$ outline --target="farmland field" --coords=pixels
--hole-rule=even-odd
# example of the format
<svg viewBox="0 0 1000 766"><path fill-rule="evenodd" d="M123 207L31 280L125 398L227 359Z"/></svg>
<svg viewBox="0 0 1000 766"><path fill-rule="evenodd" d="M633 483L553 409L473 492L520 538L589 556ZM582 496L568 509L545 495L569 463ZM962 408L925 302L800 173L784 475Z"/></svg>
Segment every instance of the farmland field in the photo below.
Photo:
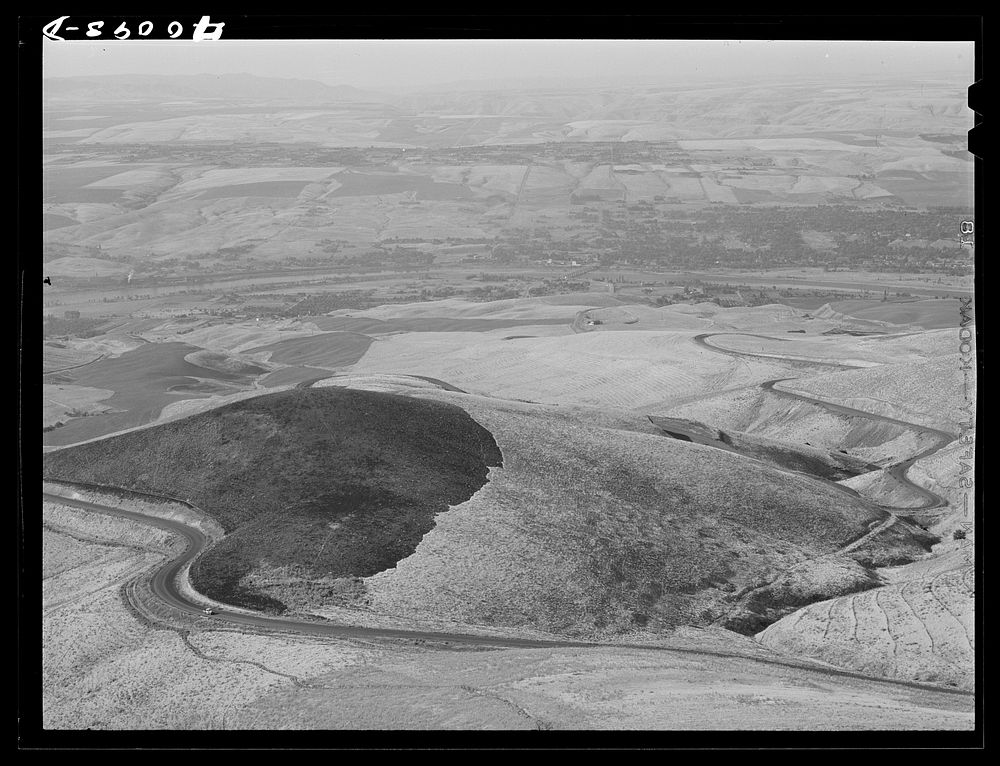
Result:
<svg viewBox="0 0 1000 766"><path fill-rule="evenodd" d="M46 230L51 229L60 228L64 226L75 225L79 222L67 216L49 213L45 213L43 216L43 226Z"/></svg>
<svg viewBox="0 0 1000 766"><path fill-rule="evenodd" d="M282 386L294 385L328 376L332 373L328 370L315 367L301 366L289 366L278 369L260 378L260 385L270 388Z"/></svg>
<svg viewBox="0 0 1000 766"><path fill-rule="evenodd" d="M887 303L876 301L844 301L831 303L831 309L856 318L876 320L901 325L917 325L927 330L951 328L957 327L960 320L959 301L951 298L941 300L923 300Z"/></svg>
<svg viewBox="0 0 1000 766"><path fill-rule="evenodd" d="M263 182L224 186L215 186L199 194L199 199L217 199L248 196L261 197L284 197L293 198L298 196L302 190L309 182L305 181L269 181Z"/></svg>
<svg viewBox="0 0 1000 766"><path fill-rule="evenodd" d="M419 199L443 200L467 198L473 196L468 188L460 184L437 182L427 176L398 173L363 173L351 172L338 174L334 179L341 185L332 191L329 196L336 197L344 196L348 197L416 192Z"/></svg>
<svg viewBox="0 0 1000 766"><path fill-rule="evenodd" d="M559 318L511 318L507 319L490 317L396 317L386 320L339 316L306 317L305 320L315 323L320 330L336 330L370 334L377 334L401 332L483 332L491 330L530 325L566 325L569 321Z"/></svg>
<svg viewBox="0 0 1000 766"><path fill-rule="evenodd" d="M331 332L317 335L280 341L274 344L247 349L247 354L267 353L269 361L292 365L321 365L329 367L340 367L350 365L362 357L372 342L370 337L352 332Z"/></svg>
<svg viewBox="0 0 1000 766"><path fill-rule="evenodd" d="M76 385L113 390L115 394L102 402L113 410L108 413L72 420L62 427L45 434L44 443L50 445L69 444L148 423L156 418L164 406L176 400L177 392L171 390L178 385L184 387L183 395L198 397L206 394L192 386L201 378L236 384L248 382L248 377L217 371L191 364L184 359L186 354L196 351L196 347L181 343L158 344L145 344L114 359L105 359L63 374Z"/></svg>
<svg viewBox="0 0 1000 766"><path fill-rule="evenodd" d="M116 188L102 188L93 184L120 174L124 168L120 164L107 164L66 166L62 165L47 165L43 174L43 197L45 202L100 202L113 201L121 195L121 190Z"/></svg>

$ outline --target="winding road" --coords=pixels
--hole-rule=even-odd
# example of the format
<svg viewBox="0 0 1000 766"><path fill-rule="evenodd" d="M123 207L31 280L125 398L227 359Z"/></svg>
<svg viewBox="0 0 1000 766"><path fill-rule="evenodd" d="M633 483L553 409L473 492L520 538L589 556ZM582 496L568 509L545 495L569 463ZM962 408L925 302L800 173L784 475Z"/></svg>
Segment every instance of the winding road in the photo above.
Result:
<svg viewBox="0 0 1000 766"><path fill-rule="evenodd" d="M821 367L843 369L858 369L857 365L852 365L793 357L786 357L776 354L755 353L722 348L708 342L708 338L726 335L737 335L781 342L788 342L792 339L750 333L730 332L715 332L713 333L703 333L695 336L691 339L696 343L716 353L737 357L750 357L773 361L775 360L791 364L801 364Z"/></svg>
<svg viewBox="0 0 1000 766"><path fill-rule="evenodd" d="M798 378L781 378L766 381L760 384L760 390L788 399L820 407L833 414L854 418L860 418L901 427L921 433L932 435L935 439L930 446L910 458L893 464L886 469L887 473L901 485L906 487L923 498L923 504L918 506L879 506L890 514L879 524L857 539L836 551L816 557L823 558L848 553L860 547L895 524L910 512L946 506L948 502L945 498L916 484L908 478L907 471L918 460L933 454L956 439L955 435L944 431L876 414L777 388L776 384ZM694 342L717 353L738 357L745 356L792 363L799 365L814 365L827 368L844 369L858 369L854 366L796 358L787 359L778 355L765 355L720 348L708 342L709 338L719 335L741 335L785 342L789 339L746 333L723 332L719 333L704 333L693 337ZM742 594L744 596L770 586L785 574L780 572L776 577ZM736 607L735 602L725 616L730 616ZM835 482L828 482L833 486L843 487Z"/></svg>
<svg viewBox="0 0 1000 766"><path fill-rule="evenodd" d="M787 399L796 400L820 407L834 414L848 417L865 419L897 426L933 436L934 442L930 447L907 459L893 464L885 470L894 479L924 499L924 505L902 507L894 509L902 511L925 510L947 505L947 499L911 481L906 475L910 467L918 460L928 457L956 439L956 435L945 431L876 414L777 388L776 384L797 378L778 378L760 384L761 389ZM745 356L844 369L859 369L854 366L829 362L806 360L797 358L787 359L774 355L763 355L720 348L708 342L709 338L719 335L744 335L772 340L787 341L786 339L747 333L722 332L701 334L694 337L694 342L715 352L733 356Z"/></svg>
<svg viewBox="0 0 1000 766"><path fill-rule="evenodd" d="M879 678L864 674L787 659L754 657L728 652L622 643L603 643L567 640L518 638L514 637L368 627L279 617L219 606L214 617L208 619L204 612L205 603L188 596L180 586L188 567L204 552L210 541L201 531L181 522L67 497L43 491L44 500L97 513L126 518L175 533L186 543L184 549L153 572L149 581L152 594L170 608L191 616L254 629L341 638L366 639L391 639L442 644L518 648L587 648L610 647L671 652L708 657L734 658L809 671L831 676L845 677L971 697L970 692L922 683ZM889 468L889 474L926 498L928 508L947 503L943 498L915 484L906 477L906 471L917 460L932 454L956 437L946 432L874 414L774 388L784 378L764 382L760 388L776 395L813 404L836 414L884 422L935 435L935 443L920 453ZM730 335L743 333L709 333L696 336L694 341L716 352L732 355L760 356L753 354L720 349L707 342L713 335ZM822 366L847 368L843 365L816 362ZM888 525L888 520L870 533L867 537ZM307 387L316 381L309 380L298 384Z"/></svg>
<svg viewBox="0 0 1000 766"><path fill-rule="evenodd" d="M495 646L529 648L562 646L595 646L585 642L539 640L442 632L415 631L340 625L326 622L311 622L231 610L219 606L215 616L227 623L276 631L283 631L346 638L385 638ZM179 586L180 574L208 547L209 539L199 530L181 522L72 498L43 491L43 500L102 514L126 518L175 533L185 541L186 545L183 551L154 572L150 582L152 593L166 605L188 615L203 617L206 602L200 603L188 597Z"/></svg>
<svg viewBox="0 0 1000 766"><path fill-rule="evenodd" d="M184 550L168 560L153 572L150 582L152 593L166 605L188 615L261 630L350 639L392 639L423 643L501 648L612 648L655 651L703 657L735 659L815 673L820 675L846 678L966 697L974 696L973 692L930 684L878 677L809 662L775 657L760 657L732 652L625 643L605 643L550 639L533 639L456 633L440 631L423 631L343 625L326 622L284 618L219 607L211 619L204 615L204 605L189 598L178 585L184 571L205 549L209 541L201 531L184 523L47 492L43 492L43 500L106 515L122 517L178 534L186 543ZM124 593L137 581L133 580L122 587Z"/></svg>

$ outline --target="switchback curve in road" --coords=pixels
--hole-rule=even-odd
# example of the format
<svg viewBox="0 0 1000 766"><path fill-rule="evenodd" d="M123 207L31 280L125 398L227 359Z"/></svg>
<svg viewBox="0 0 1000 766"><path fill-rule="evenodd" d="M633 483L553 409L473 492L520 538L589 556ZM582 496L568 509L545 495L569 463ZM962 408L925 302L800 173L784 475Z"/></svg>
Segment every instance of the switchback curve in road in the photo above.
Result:
<svg viewBox="0 0 1000 766"><path fill-rule="evenodd" d="M974 697L973 692L918 682L879 677L793 659L756 657L730 652L637 644L588 642L567 640L514 638L505 636L489 636L444 632L367 627L298 620L255 613L232 611L223 607L217 610L216 619L227 624L280 632L351 639L397 639L438 643L506 648L617 648L621 649L659 651L684 655L740 660L817 674L966 697ZM203 606L187 597L178 586L179 575L205 550L208 540L202 532L181 522L148 515L87 501L73 499L43 491L43 498L52 502L106 515L118 516L176 533L186 541L185 549L155 570L151 579L151 588L155 596L171 607L193 616L203 616Z"/></svg>
<svg viewBox="0 0 1000 766"><path fill-rule="evenodd" d="M914 456L893 464L886 469L890 476L923 498L925 502L920 506L899 507L893 510L902 511L925 510L948 505L945 498L913 482L907 475L909 468L918 460L928 457L956 439L956 435L942 430L876 414L777 388L776 384L797 378L779 378L760 383L761 389L779 396L818 406L834 414L864 419L889 424L932 435L935 441L932 445ZM758 358L782 360L780 356L774 355L769 356L720 348L707 341L715 335L744 335L782 341L786 339L748 333L725 332L721 333L705 333L692 337L694 342L717 353L733 356L748 356ZM791 358L786 361L843 369L858 369L853 366L829 362L813 361Z"/></svg>

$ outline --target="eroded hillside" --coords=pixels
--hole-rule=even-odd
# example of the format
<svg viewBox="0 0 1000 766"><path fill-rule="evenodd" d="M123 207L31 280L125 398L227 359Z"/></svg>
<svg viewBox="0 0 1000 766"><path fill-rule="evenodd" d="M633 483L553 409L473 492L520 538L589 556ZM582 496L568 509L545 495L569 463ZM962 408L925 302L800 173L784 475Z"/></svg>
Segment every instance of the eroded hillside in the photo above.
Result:
<svg viewBox="0 0 1000 766"><path fill-rule="evenodd" d="M260 396L174 422L52 453L45 460L48 475L188 498L220 521L229 534L193 567L193 584L212 597L246 606L333 615L346 609L419 621L428 619L592 637L715 625L751 633L805 603L869 588L881 583L868 567L866 535L890 516L847 489L722 450L671 439L639 416L503 401L429 388L413 389L411 397L337 386ZM919 528L898 526L889 544L896 561L919 557L930 539ZM817 561L838 568L838 577L817 577Z"/></svg>

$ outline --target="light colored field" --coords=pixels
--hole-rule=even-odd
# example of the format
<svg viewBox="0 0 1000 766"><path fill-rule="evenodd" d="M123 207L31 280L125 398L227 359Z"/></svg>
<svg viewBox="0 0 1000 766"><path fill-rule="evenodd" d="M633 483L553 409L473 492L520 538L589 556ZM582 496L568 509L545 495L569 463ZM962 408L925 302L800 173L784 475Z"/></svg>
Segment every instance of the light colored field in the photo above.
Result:
<svg viewBox="0 0 1000 766"><path fill-rule="evenodd" d="M567 174L572 177L577 179L581 179L587 176L593 168L593 162L570 160L563 160L563 166Z"/></svg>
<svg viewBox="0 0 1000 766"><path fill-rule="evenodd" d="M620 183L612 173L610 165L596 165L588 175L581 180L578 188L582 190L587 189L610 189L619 190L622 188Z"/></svg>
<svg viewBox="0 0 1000 766"><path fill-rule="evenodd" d="M89 339L72 338L67 340L48 341L43 344L43 369L46 373L80 365L102 357L116 357L138 346L142 342L126 337L105 335L97 338Z"/></svg>
<svg viewBox="0 0 1000 766"><path fill-rule="evenodd" d="M42 138L52 139L59 138L59 139L68 138L84 138L89 136L96 131L93 129L82 128L73 130L42 130Z"/></svg>
<svg viewBox="0 0 1000 766"><path fill-rule="evenodd" d="M790 192L798 180L798 176L784 175L756 174L725 176L719 176L720 183L729 186L746 189L766 191L779 194Z"/></svg>
<svg viewBox="0 0 1000 766"><path fill-rule="evenodd" d="M486 230L477 224L482 222L473 218L458 205L449 202L422 200L419 206L407 207L386 207L384 221L378 230L377 239L382 240L398 237L404 239L425 238L429 239L464 238L481 238L486 236Z"/></svg>
<svg viewBox="0 0 1000 766"><path fill-rule="evenodd" d="M629 305L592 309L585 314L586 318L602 322L601 326L587 326L588 330L598 331L619 330L697 330L703 331L716 328L711 319L678 311L672 306L657 308L640 305Z"/></svg>
<svg viewBox="0 0 1000 766"><path fill-rule="evenodd" d="M203 253L277 235L287 229L287 222L272 216L261 216L260 207L271 210L292 204L292 200L270 200L264 205L258 200L251 204L244 199L222 199L206 200L198 205L185 201L178 203L173 191L143 209L125 212L112 208L103 217L88 222L86 228L72 227L46 232L47 241L100 246L107 251L122 248L140 248L157 255L183 253Z"/></svg>
<svg viewBox="0 0 1000 766"><path fill-rule="evenodd" d="M683 200L694 200L705 199L705 190L699 178L666 173L663 177L668 186L667 195L677 197Z"/></svg>
<svg viewBox="0 0 1000 766"><path fill-rule="evenodd" d="M52 425L58 422L65 422L71 417L79 417L106 411L112 408L99 403L113 396L115 392L111 390L84 386L43 384L42 398L43 402L43 427Z"/></svg>
<svg viewBox="0 0 1000 766"><path fill-rule="evenodd" d="M623 133L621 139L623 141L665 141L680 138L690 137L692 131L669 124L659 123L649 123L638 125L630 128Z"/></svg>
<svg viewBox="0 0 1000 766"><path fill-rule="evenodd" d="M829 233L813 230L802 230L801 235L803 240L809 247L821 250L836 249L837 243L833 236Z"/></svg>
<svg viewBox="0 0 1000 766"><path fill-rule="evenodd" d="M88 184L86 188L102 188L125 189L158 182L166 175L165 171L157 169L143 169L139 170L129 170Z"/></svg>
<svg viewBox="0 0 1000 766"><path fill-rule="evenodd" d="M207 369L225 373L260 374L266 370L259 365L238 356L203 349L191 353L185 356L185 360L193 364Z"/></svg>
<svg viewBox="0 0 1000 766"><path fill-rule="evenodd" d="M933 149L925 148L922 152L891 162L883 163L879 169L883 172L895 170L910 170L918 173L945 172L951 172L964 173L969 172L969 163L957 158L941 154Z"/></svg>
<svg viewBox="0 0 1000 766"><path fill-rule="evenodd" d="M761 730L972 729L971 703L942 694L912 692L873 682L825 678L809 671L779 670L748 660L623 649L557 650L538 649L467 653L400 651L384 654L367 666L318 678L328 689L276 691L231 719L232 725L242 728L552 730L659 730L756 729Z"/></svg>
<svg viewBox="0 0 1000 766"><path fill-rule="evenodd" d="M968 415L966 408L968 401L974 402L976 389L974 369L969 379L969 399L965 398L965 379L959 367L960 357L956 352L931 361L903 362L861 370L850 370L812 378L789 381L781 386L790 390L872 413L950 430L955 429L957 423Z"/></svg>
<svg viewBox="0 0 1000 766"><path fill-rule="evenodd" d="M462 389L504 398L634 408L648 407L679 398L706 393L726 387L743 386L780 376L781 370L764 363L748 362L714 353L691 342L689 333L646 331L622 331L555 337L522 339L515 342L484 339L482 335L470 333L430 333L395 335L373 344L352 370L359 372L404 372L436 377Z"/></svg>
<svg viewBox="0 0 1000 766"><path fill-rule="evenodd" d="M782 306L724 309L712 304L663 307L625 306L589 309L584 317L603 322L577 337L520 338L515 342L500 341L500 337L533 333L514 331L487 334L454 332L396 335L375 343L353 369L368 372L403 372L433 376L463 388L504 397L535 399L628 407L657 406L716 391L774 378L801 376L801 370L789 374L780 357L834 361L853 360L857 365L920 364L911 360L934 358L951 349L954 340L947 331L884 337L788 335L786 330L805 326L818 333L838 325L840 320L804 320L802 311ZM364 312L341 313L382 318L431 316L528 318L560 310L569 319L581 306L549 307L542 298L474 304L452 299L432 303L386 306ZM734 330L775 334L773 341L734 334L714 337L710 342L721 347L774 356L772 360L728 357L697 347L690 339L697 332ZM946 378L936 373L949 363L938 361L924 372L924 398ZM909 368L890 368L880 374L902 386ZM843 373L830 372L815 378L819 381L835 380ZM800 379L787 385L803 391L811 390ZM827 398L847 404L831 390Z"/></svg>
<svg viewBox="0 0 1000 766"><path fill-rule="evenodd" d="M100 259L74 256L53 259L44 265L46 276L55 277L88 278L113 276L118 275L124 276L128 274L132 267L128 265Z"/></svg>
<svg viewBox="0 0 1000 766"><path fill-rule="evenodd" d="M586 301L589 296L581 295L581 301L575 305L567 305L557 301L549 301L546 297L534 298L520 298L480 303L471 302L456 298L450 298L437 301L387 305L361 311L349 310L331 312L331 316L343 315L360 316L383 319L419 317L471 317L517 319L539 319L566 318L568 322L580 311L591 306Z"/></svg>
<svg viewBox="0 0 1000 766"><path fill-rule="evenodd" d="M63 203L55 204L47 203L42 206L46 213L61 214L74 219L82 223L91 223L119 213L119 209L114 205L99 203L79 203Z"/></svg>
<svg viewBox="0 0 1000 766"><path fill-rule="evenodd" d="M119 543L110 545L83 543L84 549L72 537L45 529L44 534L43 553L47 558L47 564L43 567L48 573L42 583L43 609L47 616L56 621L60 613L87 597L93 596L109 586L120 586L163 559L146 545L138 548Z"/></svg>
<svg viewBox="0 0 1000 766"><path fill-rule="evenodd" d="M831 309L852 317L919 326L928 330L960 327L961 317L959 309L961 303L955 299L927 299L925 300L908 300L904 302L884 302L873 300L856 300L838 301L829 305Z"/></svg>
<svg viewBox="0 0 1000 766"><path fill-rule="evenodd" d="M196 178L183 182L174 189L175 194L189 194L226 186L275 181L321 181L344 169L337 167L255 167L236 169L209 169Z"/></svg>
<svg viewBox="0 0 1000 766"><path fill-rule="evenodd" d="M79 143L140 143L174 141L229 141L233 140L271 142L304 141L330 146L411 146L412 144L378 140L379 129L385 125L385 119L343 118L327 115L304 119L293 119L299 115L290 115L290 119L280 113L204 114L144 122L131 122L95 131L85 130L72 132L85 137Z"/></svg>
<svg viewBox="0 0 1000 766"><path fill-rule="evenodd" d="M871 199L881 197L892 196L892 193L870 182L863 182L861 185L853 190L853 195L858 199Z"/></svg>
<svg viewBox="0 0 1000 766"><path fill-rule="evenodd" d="M820 194L849 195L854 188L860 185L855 179L843 177L802 175L798 177L789 190L793 194Z"/></svg>
<svg viewBox="0 0 1000 766"><path fill-rule="evenodd" d="M266 323L251 321L230 324L226 323L206 324L196 327L189 332L178 333L178 329L185 329L174 325L165 325L153 330L145 331L144 336L151 341L160 342L180 341L206 349L222 351L234 354L240 354L248 349L294 338L307 337L321 333L315 324L290 319Z"/></svg>
<svg viewBox="0 0 1000 766"><path fill-rule="evenodd" d="M525 191L556 188L569 190L576 185L577 181L575 177L561 168L551 167L543 165L533 164L525 186Z"/></svg>
<svg viewBox="0 0 1000 766"><path fill-rule="evenodd" d="M704 175L699 179L705 195L710 202L721 202L727 204L739 204L738 200L731 188L720 184Z"/></svg>
<svg viewBox="0 0 1000 766"><path fill-rule="evenodd" d="M865 366L876 366L878 362L865 359L857 354L853 344L846 342L835 336L811 336L791 335L787 338L752 336L734 333L714 336L709 341L711 345L718 348L747 354L778 358L784 357L797 360L812 360L824 363L843 364L860 367ZM855 351L851 356L845 356L841 353L846 350Z"/></svg>
<svg viewBox="0 0 1000 766"><path fill-rule="evenodd" d="M774 338L753 337L736 332L711 338L710 343L721 348L752 353L772 354L815 359L820 361L867 366L886 364L899 364L933 359L947 353L957 352L957 331L937 330L913 333L897 333L889 335L855 336L844 334L819 335L783 333L784 327L775 326ZM801 321L801 327L825 332L828 322L815 321ZM732 326L740 321L739 309L734 309L734 314L720 315L717 320L724 318ZM746 322L747 332L753 332ZM822 313L814 312L813 317Z"/></svg>
<svg viewBox="0 0 1000 766"><path fill-rule="evenodd" d="M585 307L603 307L623 304L622 300L598 287L597 292L575 293L567 293L543 297L539 299L542 304L553 306L569 306L579 310Z"/></svg>
<svg viewBox="0 0 1000 766"><path fill-rule="evenodd" d="M456 183L462 183L472 187L493 191L499 191L511 194L516 194L527 166L521 165L476 165L474 166L434 166L429 169L435 180Z"/></svg>
<svg viewBox="0 0 1000 766"><path fill-rule="evenodd" d="M362 356L373 340L368 337L354 332L329 332L307 337L285 339L276 343L247 349L247 355L266 355L268 362L289 365L302 365L329 368L337 368L349 366Z"/></svg>
<svg viewBox="0 0 1000 766"><path fill-rule="evenodd" d="M620 140L623 135L637 128L643 127L645 123L641 121L631 120L583 120L566 123L566 127L570 129L566 136L567 139L600 141L613 140Z"/></svg>
<svg viewBox="0 0 1000 766"><path fill-rule="evenodd" d="M775 138L718 139L698 140L682 140L678 142L682 149L693 151L704 151L708 150L725 151L734 151L750 149L757 149L763 151L843 151L845 147L844 142L818 138L779 137Z"/></svg>
<svg viewBox="0 0 1000 766"><path fill-rule="evenodd" d="M614 179L626 187L628 201L634 201L642 199L650 200L657 196L666 196L670 191L670 187L660 174L655 172L625 173L615 173Z"/></svg>
<svg viewBox="0 0 1000 766"><path fill-rule="evenodd" d="M894 678L943 684L964 689L973 689L975 664L973 568L965 567L927 578L905 581L862 593L813 604L767 627L757 637L765 646L815 658L857 671Z"/></svg>
<svg viewBox="0 0 1000 766"><path fill-rule="evenodd" d="M292 387L291 385L266 388L260 388L232 394L211 396L199 399L186 399L167 404L153 423L161 423L187 417L214 409L223 405L266 394L285 390Z"/></svg>

